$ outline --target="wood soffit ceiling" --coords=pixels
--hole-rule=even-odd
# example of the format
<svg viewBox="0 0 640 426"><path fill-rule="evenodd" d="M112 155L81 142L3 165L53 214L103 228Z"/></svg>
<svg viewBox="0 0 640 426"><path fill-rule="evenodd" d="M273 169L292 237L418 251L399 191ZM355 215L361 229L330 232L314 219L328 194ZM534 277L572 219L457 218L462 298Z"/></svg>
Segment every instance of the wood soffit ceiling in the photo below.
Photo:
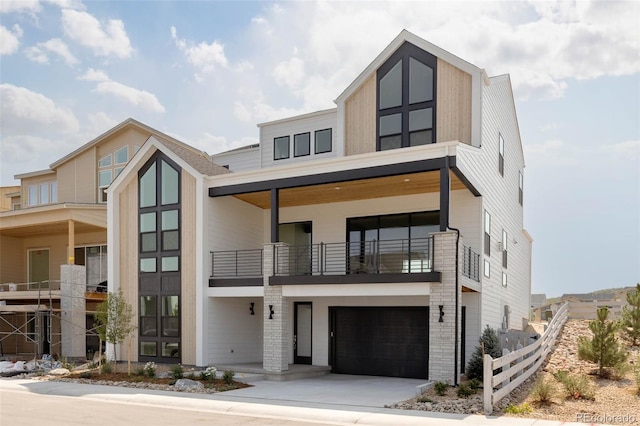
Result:
<svg viewBox="0 0 640 426"><path fill-rule="evenodd" d="M308 186L280 190L279 199L281 208L286 207L331 203L406 195L439 192L440 188L439 170L427 172L334 183ZM270 209L270 190L236 195L234 196L239 199L264 209ZM451 190L466 189L465 185L452 173L450 173L451 185Z"/></svg>
<svg viewBox="0 0 640 426"><path fill-rule="evenodd" d="M13 237L45 236L48 235L68 235L68 222L64 222L56 222L44 224L39 224L35 226L21 226L13 228L4 229L0 231L0 235L4 236ZM79 234L93 232L106 232L106 229L76 221L74 222L74 234Z"/></svg>

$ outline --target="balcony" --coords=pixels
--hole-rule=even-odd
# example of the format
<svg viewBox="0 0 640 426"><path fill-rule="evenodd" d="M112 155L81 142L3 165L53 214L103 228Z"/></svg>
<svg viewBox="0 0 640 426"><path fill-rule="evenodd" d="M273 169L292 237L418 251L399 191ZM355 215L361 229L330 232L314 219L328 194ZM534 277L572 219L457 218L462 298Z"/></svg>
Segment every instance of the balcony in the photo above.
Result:
<svg viewBox="0 0 640 426"><path fill-rule="evenodd" d="M428 238L378 241L327 243L293 246L278 243L274 248L273 275L269 277L269 283L277 285L296 284L386 283L403 282L440 282L441 273L434 270L433 259L433 237ZM212 264L210 282L210 286L261 285L263 250L218 251L211 253Z"/></svg>
<svg viewBox="0 0 640 426"><path fill-rule="evenodd" d="M477 282L480 282L480 255L476 253L469 247L463 246L462 265L462 274L467 277Z"/></svg>

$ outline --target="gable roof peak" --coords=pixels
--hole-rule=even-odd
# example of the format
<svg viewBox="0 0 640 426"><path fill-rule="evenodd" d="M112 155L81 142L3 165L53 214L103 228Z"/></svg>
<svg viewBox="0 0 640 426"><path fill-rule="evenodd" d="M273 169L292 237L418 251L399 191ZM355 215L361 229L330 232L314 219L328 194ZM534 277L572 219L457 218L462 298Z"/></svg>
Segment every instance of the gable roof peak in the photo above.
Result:
<svg viewBox="0 0 640 426"><path fill-rule="evenodd" d="M470 74L480 74L486 79L486 72L482 69L419 37L404 28L391 42L334 101L337 104L343 102L351 96L374 72L398 49L406 42L408 42L444 61Z"/></svg>

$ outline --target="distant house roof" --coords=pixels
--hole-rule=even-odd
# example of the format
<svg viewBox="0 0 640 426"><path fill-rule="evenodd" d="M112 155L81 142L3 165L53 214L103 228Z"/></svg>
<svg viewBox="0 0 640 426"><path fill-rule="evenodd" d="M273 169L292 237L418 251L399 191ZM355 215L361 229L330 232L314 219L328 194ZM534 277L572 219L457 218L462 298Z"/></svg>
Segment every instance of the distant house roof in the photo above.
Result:
<svg viewBox="0 0 640 426"><path fill-rule="evenodd" d="M538 306L543 305L546 303L547 297L546 299L546 294L532 294L531 297L531 302L532 306Z"/></svg>

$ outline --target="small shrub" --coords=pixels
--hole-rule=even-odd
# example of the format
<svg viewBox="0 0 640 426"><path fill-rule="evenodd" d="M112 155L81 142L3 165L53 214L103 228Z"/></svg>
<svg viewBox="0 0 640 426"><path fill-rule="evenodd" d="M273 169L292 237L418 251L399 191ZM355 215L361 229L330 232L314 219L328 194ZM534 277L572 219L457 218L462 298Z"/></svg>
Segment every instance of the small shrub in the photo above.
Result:
<svg viewBox="0 0 640 426"><path fill-rule="evenodd" d="M634 370L635 379L636 385L636 392L640 397L640 367L638 366L636 366Z"/></svg>
<svg viewBox="0 0 640 426"><path fill-rule="evenodd" d="M187 377L191 380L196 380L196 376L194 372L190 372Z"/></svg>
<svg viewBox="0 0 640 426"><path fill-rule="evenodd" d="M472 378L472 379L468 381L468 385L473 389L477 391L480 387L481 383L477 378Z"/></svg>
<svg viewBox="0 0 640 426"><path fill-rule="evenodd" d="M441 381L439 381L434 384L434 389L437 395L441 396L445 396L448 387L449 387L448 383Z"/></svg>
<svg viewBox="0 0 640 426"><path fill-rule="evenodd" d="M533 401L539 404L546 405L551 403L556 394L556 389L554 385L551 380L545 380L542 376L536 380L532 391L532 395Z"/></svg>
<svg viewBox="0 0 640 426"><path fill-rule="evenodd" d="M81 373L80 374L80 378L86 379L90 379L92 376L92 372L90 371L85 371Z"/></svg>
<svg viewBox="0 0 640 426"><path fill-rule="evenodd" d="M69 362L67 359L67 357L64 357L63 361L61 363L62 368L64 368L70 371L70 372L74 370L75 366L75 363L73 362Z"/></svg>
<svg viewBox="0 0 640 426"><path fill-rule="evenodd" d="M231 370L226 370L223 374L223 380L227 385L231 385L233 382L233 378L235 375L235 373Z"/></svg>
<svg viewBox="0 0 640 426"><path fill-rule="evenodd" d="M496 331L487 325L482 335L479 339L479 346L476 347L466 368L466 374L469 379L475 378L482 381L483 377L483 358L484 354L490 354L494 359L502 356L502 350L498 336Z"/></svg>
<svg viewBox="0 0 640 426"><path fill-rule="evenodd" d="M614 365L611 370L611 376L614 380L618 381L624 379L627 373L633 369L633 367L627 362L623 361Z"/></svg>
<svg viewBox="0 0 640 426"><path fill-rule="evenodd" d="M200 373L200 376L201 380L206 381L211 381L215 380L217 371L215 367L210 366Z"/></svg>
<svg viewBox="0 0 640 426"><path fill-rule="evenodd" d="M534 411L532 408L528 403L524 403L520 405L514 405L510 403L505 409L506 414L507 413L514 414L528 414Z"/></svg>
<svg viewBox="0 0 640 426"><path fill-rule="evenodd" d="M587 377L583 375L565 375L561 381L565 389L565 394L567 398L591 400L595 400L595 388Z"/></svg>
<svg viewBox="0 0 640 426"><path fill-rule="evenodd" d="M90 369L96 369L98 367L98 363L94 361L92 361L88 363L87 368Z"/></svg>
<svg viewBox="0 0 640 426"><path fill-rule="evenodd" d="M416 399L417 402L422 403L433 403L436 402L426 396L424 394Z"/></svg>
<svg viewBox="0 0 640 426"><path fill-rule="evenodd" d="M147 362L144 367L143 369L144 373L147 377L154 378L156 375L156 369L157 371L156 364L153 362Z"/></svg>
<svg viewBox="0 0 640 426"><path fill-rule="evenodd" d="M170 373L170 377L177 380L182 379L184 375L184 371L181 365L177 365L171 368Z"/></svg>
<svg viewBox="0 0 640 426"><path fill-rule="evenodd" d="M111 362L104 362L102 365L100 370L102 374L108 374L112 373L112 366Z"/></svg>
<svg viewBox="0 0 640 426"><path fill-rule="evenodd" d="M457 396L461 398L468 398L468 397L477 393L477 389L472 388L469 384L468 382L464 383L461 383L458 387L457 392Z"/></svg>
<svg viewBox="0 0 640 426"><path fill-rule="evenodd" d="M144 368L138 368L137 370L136 368L135 375L138 376L143 376L145 375L145 371Z"/></svg>

